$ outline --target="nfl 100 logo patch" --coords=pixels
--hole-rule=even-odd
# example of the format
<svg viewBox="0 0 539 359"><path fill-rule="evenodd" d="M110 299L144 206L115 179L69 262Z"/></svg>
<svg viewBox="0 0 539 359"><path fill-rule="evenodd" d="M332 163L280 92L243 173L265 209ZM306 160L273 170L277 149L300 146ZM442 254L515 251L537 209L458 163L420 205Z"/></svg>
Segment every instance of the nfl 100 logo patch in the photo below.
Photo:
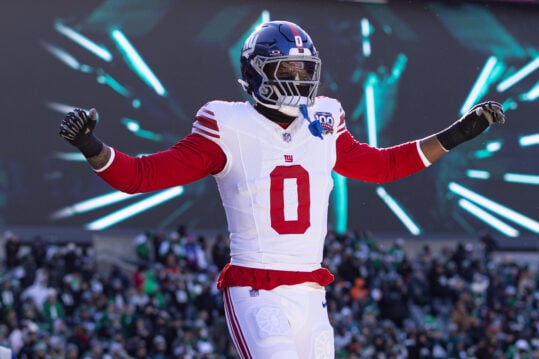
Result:
<svg viewBox="0 0 539 359"><path fill-rule="evenodd" d="M320 122L323 134L333 134L334 130L334 124L335 122L333 117L331 113L327 112L316 112L314 115L315 119L320 121L318 122Z"/></svg>

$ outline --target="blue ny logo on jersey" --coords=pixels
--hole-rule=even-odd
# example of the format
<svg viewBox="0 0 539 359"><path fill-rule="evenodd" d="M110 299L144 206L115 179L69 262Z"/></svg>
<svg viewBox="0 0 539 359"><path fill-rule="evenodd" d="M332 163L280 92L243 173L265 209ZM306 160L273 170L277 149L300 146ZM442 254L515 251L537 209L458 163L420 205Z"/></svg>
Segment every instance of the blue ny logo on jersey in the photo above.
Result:
<svg viewBox="0 0 539 359"><path fill-rule="evenodd" d="M320 122L323 134L333 134L334 129L333 131L335 121L331 113L327 112L316 112L314 115L315 119L319 121Z"/></svg>

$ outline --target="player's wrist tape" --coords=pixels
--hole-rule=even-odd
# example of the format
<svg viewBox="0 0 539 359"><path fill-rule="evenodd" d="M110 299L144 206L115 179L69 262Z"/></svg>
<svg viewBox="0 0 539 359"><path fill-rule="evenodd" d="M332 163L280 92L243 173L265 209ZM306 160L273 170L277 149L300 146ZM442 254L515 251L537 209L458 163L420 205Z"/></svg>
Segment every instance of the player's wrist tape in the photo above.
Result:
<svg viewBox="0 0 539 359"><path fill-rule="evenodd" d="M484 117L473 114L468 114L467 117L463 118L444 130L436 134L436 136L441 145L448 151L462 143L471 139L477 136L485 130L489 126L488 122Z"/></svg>
<svg viewBox="0 0 539 359"><path fill-rule="evenodd" d="M88 137L88 139L84 143L76 144L76 146L83 155L87 158L92 157L97 155L101 152L103 147L103 143L96 137L92 135Z"/></svg>
<svg viewBox="0 0 539 359"><path fill-rule="evenodd" d="M458 145L466 141L466 139L458 129L454 128L456 126L454 125L436 134L437 139L445 150L448 151L452 149Z"/></svg>

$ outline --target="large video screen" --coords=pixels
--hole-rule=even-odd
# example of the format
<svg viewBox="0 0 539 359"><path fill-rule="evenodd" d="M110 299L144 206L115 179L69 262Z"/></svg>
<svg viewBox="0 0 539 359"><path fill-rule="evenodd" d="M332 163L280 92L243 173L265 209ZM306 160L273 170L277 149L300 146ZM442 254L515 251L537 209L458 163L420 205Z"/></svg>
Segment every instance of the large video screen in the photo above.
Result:
<svg viewBox="0 0 539 359"><path fill-rule="evenodd" d="M345 108L348 128L358 140L381 148L420 138L446 128L476 102L494 100L503 103L508 119L506 125L493 127L477 139L461 145L425 171L392 183L377 185L336 177L330 211L330 226L339 231L365 229L380 233L437 234L472 234L484 229L509 237L536 236L539 232L539 8L535 5L433 2L376 4L318 1L138 1L112 0L75 2L66 0L51 2L5 2L0 5L2 112L0 167L0 226L66 226L97 230L113 228L156 228L184 224L192 228L226 230L225 216L213 177L156 193L129 195L119 193L98 178L81 156L58 135L58 125L64 114L73 107L96 108L101 116L95 133L103 141L130 155L141 155L165 149L189 133L197 109L210 100L250 101L239 84L239 50L248 33L266 20L292 20L309 32L322 58L322 83L319 95L338 98Z"/></svg>

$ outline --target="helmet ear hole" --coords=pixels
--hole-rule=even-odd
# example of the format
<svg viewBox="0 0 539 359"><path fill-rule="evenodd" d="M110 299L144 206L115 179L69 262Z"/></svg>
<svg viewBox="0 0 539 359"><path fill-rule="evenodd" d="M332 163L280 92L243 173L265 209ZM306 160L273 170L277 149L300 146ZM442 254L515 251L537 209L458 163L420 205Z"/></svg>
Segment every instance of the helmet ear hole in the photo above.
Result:
<svg viewBox="0 0 539 359"><path fill-rule="evenodd" d="M271 92L271 91L269 87L270 86L261 86L259 89L260 94L266 96Z"/></svg>

